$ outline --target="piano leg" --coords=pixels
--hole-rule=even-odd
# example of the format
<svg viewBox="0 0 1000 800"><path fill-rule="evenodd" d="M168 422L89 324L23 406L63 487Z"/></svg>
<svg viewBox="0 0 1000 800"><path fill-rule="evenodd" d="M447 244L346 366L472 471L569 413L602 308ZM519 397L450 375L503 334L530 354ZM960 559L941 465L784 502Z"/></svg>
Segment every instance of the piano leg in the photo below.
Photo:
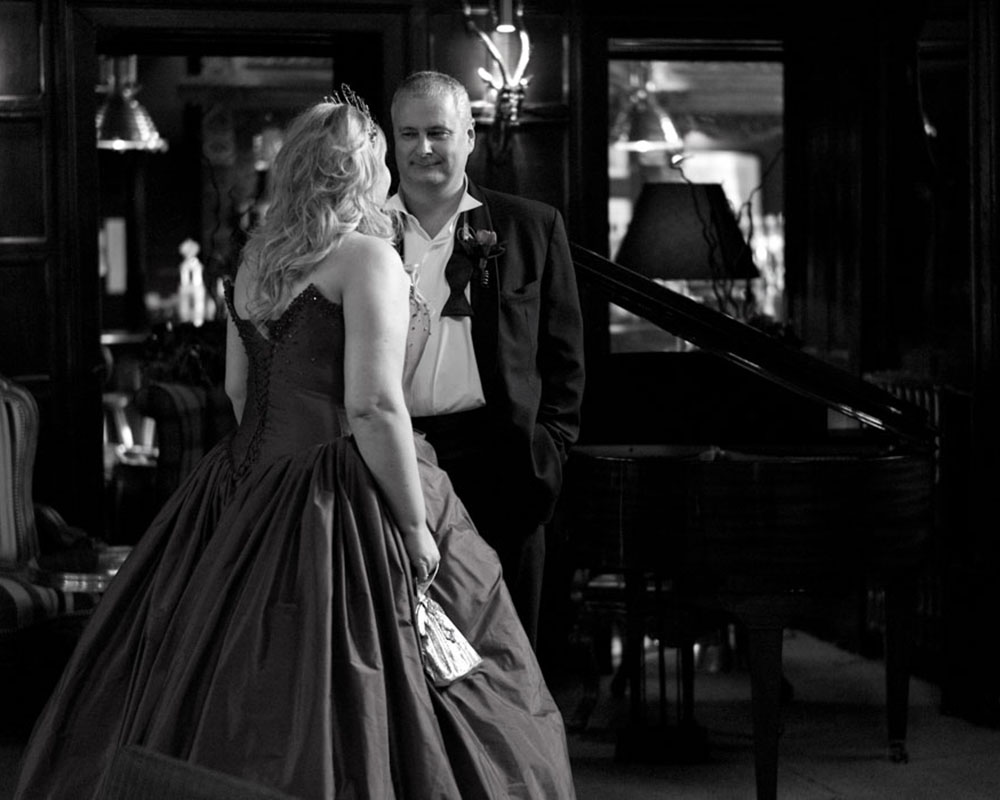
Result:
<svg viewBox="0 0 1000 800"><path fill-rule="evenodd" d="M784 627L795 604L794 599L786 602L776 597L730 596L725 604L745 626L748 642L757 800L775 800L777 795L778 755L781 724L782 648ZM909 693L911 639L915 614L916 584L912 578L897 575L885 585L885 666L890 760L899 763L907 762L906 737Z"/></svg>
<svg viewBox="0 0 1000 800"><path fill-rule="evenodd" d="M778 749L780 729L780 704L781 688L783 627L779 621L770 622L745 620L747 627L751 684L753 731L757 800L775 800L777 793Z"/></svg>
<svg viewBox="0 0 1000 800"><path fill-rule="evenodd" d="M746 631L751 688L751 699L756 789L756 800L776 800L777 792L779 737L781 728L782 654L784 627L797 603L793 598L779 596L729 595L723 603L744 626Z"/></svg>
<svg viewBox="0 0 1000 800"><path fill-rule="evenodd" d="M911 578L902 577L891 580L885 587L885 627L884 636L888 737L888 755L890 760L897 763L908 763L908 754L906 746L910 674L910 659L916 597L916 584Z"/></svg>

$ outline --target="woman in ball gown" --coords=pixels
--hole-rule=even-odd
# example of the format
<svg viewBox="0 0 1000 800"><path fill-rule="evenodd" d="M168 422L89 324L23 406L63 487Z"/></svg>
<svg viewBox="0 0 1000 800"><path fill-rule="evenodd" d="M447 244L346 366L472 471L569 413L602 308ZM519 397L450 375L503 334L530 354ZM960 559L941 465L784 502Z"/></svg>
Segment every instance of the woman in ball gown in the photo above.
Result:
<svg viewBox="0 0 1000 800"><path fill-rule="evenodd" d="M426 339L425 314L392 244L393 223L382 207L390 184L384 135L359 99L346 90L308 109L292 123L274 165L272 201L267 216L248 242L234 282L227 287L228 325L226 387L240 425L205 457L162 509L102 598L35 729L24 754L16 798L97 798L111 759L122 746L136 745L303 798L418 798L574 798L563 724L511 602L495 554L480 538L428 444L414 437L405 405L405 379ZM427 678L415 619L416 584L433 574L430 593L482 657L481 667L442 689Z"/></svg>

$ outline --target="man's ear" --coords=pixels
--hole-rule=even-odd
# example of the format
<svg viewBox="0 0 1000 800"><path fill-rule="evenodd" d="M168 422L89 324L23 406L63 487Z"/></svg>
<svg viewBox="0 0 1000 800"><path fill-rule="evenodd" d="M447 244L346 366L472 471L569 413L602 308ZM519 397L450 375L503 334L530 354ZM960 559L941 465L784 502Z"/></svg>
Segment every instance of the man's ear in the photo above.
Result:
<svg viewBox="0 0 1000 800"><path fill-rule="evenodd" d="M475 122L471 121L467 129L467 134L469 145L469 149L470 153L474 150L476 139Z"/></svg>

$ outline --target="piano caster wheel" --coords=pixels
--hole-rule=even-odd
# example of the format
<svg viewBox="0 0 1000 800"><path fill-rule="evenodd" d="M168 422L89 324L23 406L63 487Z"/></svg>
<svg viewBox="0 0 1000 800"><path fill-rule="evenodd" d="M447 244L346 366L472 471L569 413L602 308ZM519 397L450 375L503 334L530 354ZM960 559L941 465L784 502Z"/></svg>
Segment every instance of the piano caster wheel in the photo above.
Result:
<svg viewBox="0 0 1000 800"><path fill-rule="evenodd" d="M909 759L908 753L906 747L905 741L901 740L890 740L888 750L888 756L891 763L908 763Z"/></svg>

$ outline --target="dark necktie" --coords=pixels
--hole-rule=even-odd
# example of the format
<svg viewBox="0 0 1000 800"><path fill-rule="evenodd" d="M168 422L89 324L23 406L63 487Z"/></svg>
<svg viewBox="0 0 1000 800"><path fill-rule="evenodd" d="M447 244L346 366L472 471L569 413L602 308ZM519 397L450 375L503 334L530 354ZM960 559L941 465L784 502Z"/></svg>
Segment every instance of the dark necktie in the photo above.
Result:
<svg viewBox="0 0 1000 800"><path fill-rule="evenodd" d="M474 312L465 294L465 290L470 281L473 270L472 258L464 252L460 244L456 241L454 251L445 268L445 277L450 289L450 294L441 312L442 317L455 317L472 316Z"/></svg>

